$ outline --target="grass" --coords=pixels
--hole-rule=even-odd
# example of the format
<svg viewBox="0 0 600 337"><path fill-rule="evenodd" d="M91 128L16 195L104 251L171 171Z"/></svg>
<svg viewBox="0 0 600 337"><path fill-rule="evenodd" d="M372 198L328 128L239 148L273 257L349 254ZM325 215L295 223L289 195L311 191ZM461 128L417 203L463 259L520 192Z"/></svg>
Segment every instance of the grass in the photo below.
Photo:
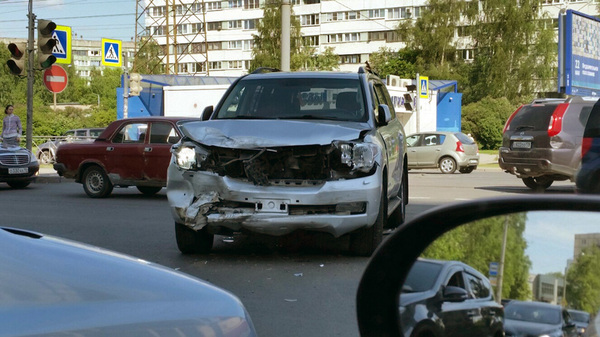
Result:
<svg viewBox="0 0 600 337"><path fill-rule="evenodd" d="M498 155L498 149L492 150L481 150L480 148L479 152L484 154L497 155Z"/></svg>

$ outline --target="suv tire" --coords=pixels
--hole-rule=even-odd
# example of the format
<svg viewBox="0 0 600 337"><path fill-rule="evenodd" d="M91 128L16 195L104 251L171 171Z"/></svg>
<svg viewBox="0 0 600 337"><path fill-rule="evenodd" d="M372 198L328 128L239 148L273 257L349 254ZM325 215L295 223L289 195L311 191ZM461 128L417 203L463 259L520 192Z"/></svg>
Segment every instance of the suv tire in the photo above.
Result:
<svg viewBox="0 0 600 337"><path fill-rule="evenodd" d="M213 246L214 239L214 235L207 232L207 226L198 231L192 229L182 224L176 222L175 225L176 240L178 248L183 254L206 254L210 252Z"/></svg>
<svg viewBox="0 0 600 337"><path fill-rule="evenodd" d="M552 185L553 181L552 179L544 176L539 176L541 177L532 177L522 178L523 181L526 186L535 191L543 191Z"/></svg>
<svg viewBox="0 0 600 337"><path fill-rule="evenodd" d="M473 172L474 168L475 167L469 166L471 167L464 167L459 169L459 172L465 174L467 174Z"/></svg>
<svg viewBox="0 0 600 337"><path fill-rule="evenodd" d="M138 190L139 191L145 195L150 195L148 196L154 195L160 191L161 191L162 187L158 186L136 186L136 187Z"/></svg>

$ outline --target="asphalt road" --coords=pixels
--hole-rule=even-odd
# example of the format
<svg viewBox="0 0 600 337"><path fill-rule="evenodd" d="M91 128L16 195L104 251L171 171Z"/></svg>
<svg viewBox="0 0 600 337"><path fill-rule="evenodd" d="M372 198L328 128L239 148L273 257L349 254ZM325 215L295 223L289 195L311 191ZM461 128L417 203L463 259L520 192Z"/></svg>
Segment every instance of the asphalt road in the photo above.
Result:
<svg viewBox="0 0 600 337"><path fill-rule="evenodd" d="M355 313L355 295L359 279L369 259L347 255L347 240L343 238L335 240L324 235L295 235L281 238L249 236L217 237L212 254L185 256L179 253L175 243L173 223L164 190L154 197L143 196L135 188L115 189L111 198L103 199L91 199L86 196L81 185L65 180L59 183L45 183L41 180L24 190L13 190L4 184L0 184L0 225L23 228L71 239L114 250L168 266L206 280L235 294L242 300L252 317L259 336L304 336L358 336ZM479 169L470 174L444 175L435 170L410 171L410 203L407 207L409 220L432 207L452 202L478 198L531 193L518 179L497 169ZM573 183L559 182L549 189L549 193L574 193Z"/></svg>

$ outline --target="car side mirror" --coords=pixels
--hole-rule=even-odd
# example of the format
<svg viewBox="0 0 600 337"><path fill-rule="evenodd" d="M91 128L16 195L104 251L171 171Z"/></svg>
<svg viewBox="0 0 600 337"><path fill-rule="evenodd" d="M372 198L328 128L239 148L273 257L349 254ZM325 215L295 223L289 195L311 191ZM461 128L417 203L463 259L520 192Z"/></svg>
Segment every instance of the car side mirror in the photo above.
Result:
<svg viewBox="0 0 600 337"><path fill-rule="evenodd" d="M446 286L443 292L443 296L442 300L446 302L462 302L468 299L468 292L464 289L459 287L453 286Z"/></svg>
<svg viewBox="0 0 600 337"><path fill-rule="evenodd" d="M582 248L581 253L573 252L575 237L583 233L600 233L600 196L588 196L552 194L546 195L511 196L507 198L480 199L443 206L424 212L394 230L376 250L365 269L357 290L356 307L360 336L410 336L409 330L414 327L412 317L404 316L414 313L414 308L433 288L446 262L461 262L468 274L464 275L478 299L501 299L491 285L493 280L487 278L494 271L503 279L503 290L507 293L528 288L527 277L532 273L544 275L555 270L565 270L568 259L572 259L566 278L557 277L551 284L541 277L535 279L541 288L543 283L558 288L561 281L566 285L565 294L569 303L577 303L582 298L590 298L590 294L580 295L569 290L574 285L592 275L582 266L600 261L600 249L594 246ZM493 263L514 254L507 266L522 266L511 271L501 268L492 271ZM448 288L436 293L437 300L444 297L460 299L459 290ZM528 300L525 292L519 299ZM555 290L556 297L564 292ZM511 278L515 283L505 282ZM562 252L556 257L552 254ZM414 272L410 271L418 265Z"/></svg>
<svg viewBox="0 0 600 337"><path fill-rule="evenodd" d="M210 119L211 116L213 112L214 108L212 105L210 106L205 107L203 111L201 116L201 120L205 121Z"/></svg>
<svg viewBox="0 0 600 337"><path fill-rule="evenodd" d="M391 113L388 106L384 104L380 104L378 107L377 111L377 115L378 125L380 126L384 126L388 124L391 120Z"/></svg>

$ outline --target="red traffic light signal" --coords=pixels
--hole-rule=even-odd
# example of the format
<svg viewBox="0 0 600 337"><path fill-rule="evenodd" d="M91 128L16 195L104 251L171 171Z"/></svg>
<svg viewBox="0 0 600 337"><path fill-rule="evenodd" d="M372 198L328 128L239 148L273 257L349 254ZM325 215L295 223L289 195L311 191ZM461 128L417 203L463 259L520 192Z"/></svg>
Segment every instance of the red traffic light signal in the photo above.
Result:
<svg viewBox="0 0 600 337"><path fill-rule="evenodd" d="M26 43L10 43L8 46L11 55L11 59L6 62L10 70L11 74L15 75L20 76L25 74L25 61L26 47Z"/></svg>

